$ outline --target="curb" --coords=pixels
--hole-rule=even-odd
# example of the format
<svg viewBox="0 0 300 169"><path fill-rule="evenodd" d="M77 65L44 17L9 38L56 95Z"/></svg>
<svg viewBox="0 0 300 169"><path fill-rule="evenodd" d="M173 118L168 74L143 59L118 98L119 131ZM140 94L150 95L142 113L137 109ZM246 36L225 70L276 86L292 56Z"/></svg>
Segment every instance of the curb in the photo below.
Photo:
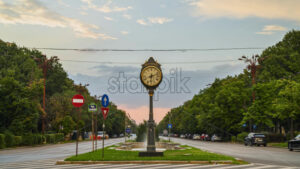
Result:
<svg viewBox="0 0 300 169"><path fill-rule="evenodd" d="M57 160L56 165L76 164L83 164L87 165L96 164L231 164L234 162L230 160L226 161L58 161Z"/></svg>

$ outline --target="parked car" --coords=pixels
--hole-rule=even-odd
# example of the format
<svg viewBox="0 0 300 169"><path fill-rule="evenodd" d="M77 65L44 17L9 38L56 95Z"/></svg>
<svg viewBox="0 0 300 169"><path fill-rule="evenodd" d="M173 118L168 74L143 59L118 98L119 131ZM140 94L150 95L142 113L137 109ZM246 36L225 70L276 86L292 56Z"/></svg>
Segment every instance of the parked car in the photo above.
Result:
<svg viewBox="0 0 300 169"><path fill-rule="evenodd" d="M186 135L182 134L181 133L180 138L185 138L185 136Z"/></svg>
<svg viewBox="0 0 300 169"><path fill-rule="evenodd" d="M288 148L291 152L292 151L296 149L300 149L300 134L298 134L295 138L289 141L288 142Z"/></svg>
<svg viewBox="0 0 300 169"><path fill-rule="evenodd" d="M208 134L206 134L204 140L206 141L210 141L211 139Z"/></svg>
<svg viewBox="0 0 300 169"><path fill-rule="evenodd" d="M218 141L222 141L221 137L220 137L215 134L211 137L211 141L215 142Z"/></svg>
<svg viewBox="0 0 300 169"><path fill-rule="evenodd" d="M122 133L118 136L120 137L124 137L124 134Z"/></svg>
<svg viewBox="0 0 300 169"><path fill-rule="evenodd" d="M97 138L98 140L103 138L103 131L98 131L97 134ZM107 139L109 138L109 135L107 134L104 135L106 140Z"/></svg>
<svg viewBox="0 0 300 169"><path fill-rule="evenodd" d="M200 138L203 142L205 138L205 134L203 132L200 137Z"/></svg>
<svg viewBox="0 0 300 169"><path fill-rule="evenodd" d="M244 142L245 146L250 145L250 146L255 145L259 146L260 145L267 146L267 143L265 134L257 133L249 133L247 137L245 137Z"/></svg>
<svg viewBox="0 0 300 169"><path fill-rule="evenodd" d="M200 140L200 135L198 134L194 134L193 136L193 140Z"/></svg>

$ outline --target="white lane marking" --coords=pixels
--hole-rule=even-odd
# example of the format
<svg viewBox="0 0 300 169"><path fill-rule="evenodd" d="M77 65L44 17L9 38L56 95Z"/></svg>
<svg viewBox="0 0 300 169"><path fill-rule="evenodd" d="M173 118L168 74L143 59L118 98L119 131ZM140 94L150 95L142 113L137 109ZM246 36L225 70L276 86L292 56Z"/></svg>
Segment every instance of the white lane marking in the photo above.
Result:
<svg viewBox="0 0 300 169"><path fill-rule="evenodd" d="M184 169L200 168L210 168L224 166L228 166L228 164L210 164L206 165L201 165L188 167L184 167Z"/></svg>
<svg viewBox="0 0 300 169"><path fill-rule="evenodd" d="M253 164L249 164L245 165L232 165L224 167L221 168L223 169L230 169L235 168L248 167L255 165Z"/></svg>
<svg viewBox="0 0 300 169"><path fill-rule="evenodd" d="M251 169L265 169L265 168L270 168L270 167L280 167L280 166L276 166L276 165L262 165L263 166L251 167ZM261 165L261 164L260 164Z"/></svg>
<svg viewBox="0 0 300 169"><path fill-rule="evenodd" d="M191 167L191 165L194 166L194 164L181 164L183 165L175 164L164 164L167 166L163 166L159 167L161 166L155 167L150 168L152 169L159 168L159 169L163 168L167 168L171 167L176 168L181 167L185 167L190 165Z"/></svg>

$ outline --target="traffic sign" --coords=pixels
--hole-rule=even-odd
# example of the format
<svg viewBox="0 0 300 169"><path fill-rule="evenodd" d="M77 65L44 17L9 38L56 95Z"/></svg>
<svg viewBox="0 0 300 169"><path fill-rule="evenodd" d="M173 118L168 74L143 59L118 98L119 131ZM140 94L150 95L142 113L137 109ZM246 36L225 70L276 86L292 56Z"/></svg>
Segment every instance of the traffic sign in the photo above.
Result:
<svg viewBox="0 0 300 169"><path fill-rule="evenodd" d="M84 103L84 97L82 95L76 94L78 95L74 95L72 99L72 104L76 107L81 107Z"/></svg>
<svg viewBox="0 0 300 169"><path fill-rule="evenodd" d="M96 112L97 110L97 105L94 103L92 103L88 105L88 111L91 112Z"/></svg>
<svg viewBox="0 0 300 169"><path fill-rule="evenodd" d="M109 108L105 108L103 107L101 108L104 120L105 120L108 114L109 110Z"/></svg>
<svg viewBox="0 0 300 169"><path fill-rule="evenodd" d="M168 124L168 128L171 129L172 128L172 124Z"/></svg>
<svg viewBox="0 0 300 169"><path fill-rule="evenodd" d="M131 132L131 129L130 128L126 128L126 133L130 134L129 133Z"/></svg>
<svg viewBox="0 0 300 169"><path fill-rule="evenodd" d="M109 104L109 99L108 95L104 94L102 97L101 102L103 107L107 107Z"/></svg>

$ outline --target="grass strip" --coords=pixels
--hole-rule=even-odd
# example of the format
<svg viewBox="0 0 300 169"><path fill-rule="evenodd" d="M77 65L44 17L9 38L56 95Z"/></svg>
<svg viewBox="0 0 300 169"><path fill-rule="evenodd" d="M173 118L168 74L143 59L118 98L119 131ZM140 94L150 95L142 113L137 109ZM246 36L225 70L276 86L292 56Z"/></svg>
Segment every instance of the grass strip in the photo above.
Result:
<svg viewBox="0 0 300 169"><path fill-rule="evenodd" d="M185 149L179 150L168 150L164 151L164 156L162 157L139 157L138 155L139 151L130 151L116 150L111 148L115 147L115 145L107 147L104 150L104 159L102 159L102 149L92 152L81 154L76 157L77 156L72 156L64 160L67 161L226 161L230 160L231 161L235 164L245 164L245 162L236 160L235 158L229 156L203 151L199 149L185 145L180 147L185 147Z"/></svg>

